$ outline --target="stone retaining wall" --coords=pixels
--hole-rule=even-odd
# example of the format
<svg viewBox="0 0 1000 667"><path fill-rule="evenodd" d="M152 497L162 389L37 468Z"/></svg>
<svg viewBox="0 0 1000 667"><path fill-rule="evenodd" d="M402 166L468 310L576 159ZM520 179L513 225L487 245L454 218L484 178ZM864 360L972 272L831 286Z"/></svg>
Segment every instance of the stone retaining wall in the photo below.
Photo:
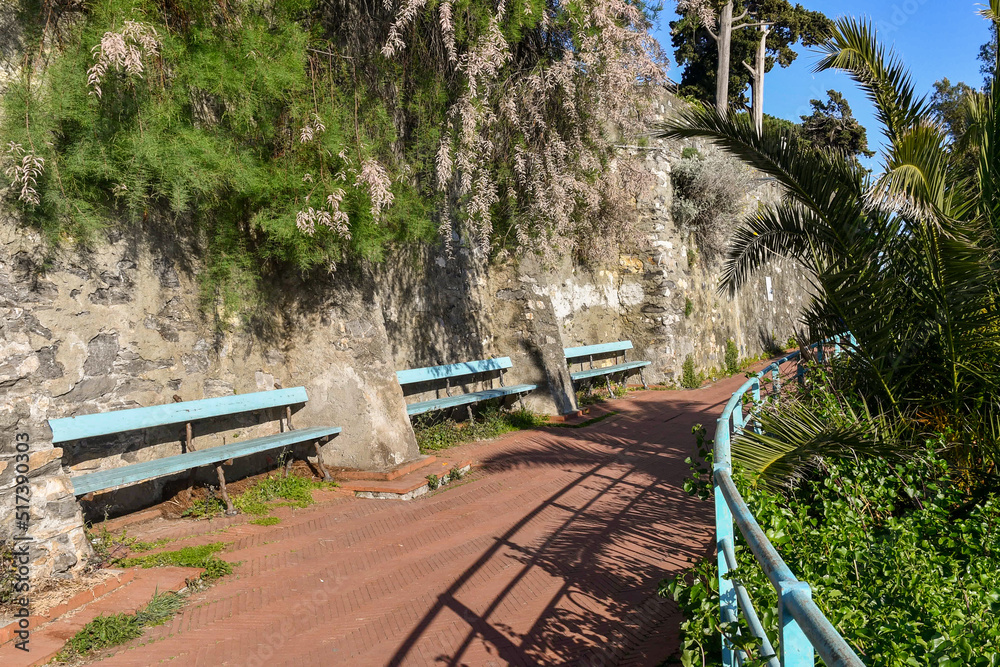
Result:
<svg viewBox="0 0 1000 667"><path fill-rule="evenodd" d="M405 408L407 400L395 379L394 370L496 356L513 358L507 384L534 383L540 389L525 399L535 411L558 415L576 408L562 348L630 338L637 348L631 358L651 360L647 381L676 383L687 354L702 368L722 366L726 339L734 338L743 356L757 355L772 340L788 339L806 297L806 277L793 267L778 263L770 274L773 293L769 298L762 276L734 299L717 294L720 265L707 259L690 262L691 234L675 226L671 218L670 162L683 147L655 143L645 151L646 163L658 180L637 210L644 239L612 266L543 265L532 256L502 267L480 265L462 248L450 259L437 249L408 250L376 266L348 267L329 277L304 283L292 278L272 285L263 308L251 320L228 322L198 301L199 246L165 220L152 226L157 232L121 227L112 238L89 249L67 243L49 253L36 233L0 216L0 430L9 436L0 445L0 539L13 534L14 432L29 432L33 443L31 467L35 576L68 576L90 556L82 521L132 511L166 498L188 479L186 474L159 479L77 503L70 490L69 476L181 452L179 428L164 428L53 447L47 419L282 387L305 386L311 400L293 419L297 426L343 426L343 433L322 448L326 465L382 470L419 455ZM278 431L276 415L251 414L195 426L196 445L200 448ZM234 462L231 477L260 472L276 464L264 454ZM748 196L748 205L775 194L766 183ZM211 483L211 471L201 471L200 480Z"/></svg>

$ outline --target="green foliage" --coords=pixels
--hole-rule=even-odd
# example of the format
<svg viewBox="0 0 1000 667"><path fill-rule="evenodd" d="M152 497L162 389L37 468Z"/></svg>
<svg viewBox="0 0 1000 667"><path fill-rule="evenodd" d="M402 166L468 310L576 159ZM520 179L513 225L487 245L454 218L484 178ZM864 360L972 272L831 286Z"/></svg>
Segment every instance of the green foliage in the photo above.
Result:
<svg viewBox="0 0 1000 667"><path fill-rule="evenodd" d="M225 544L217 542L211 544L187 547L177 550L124 558L115 561L116 565L123 567L138 567L147 568L165 566L175 566L201 568L205 569L202 579L211 580L230 574L232 570L232 564L219 558L215 554L225 548Z"/></svg>
<svg viewBox="0 0 1000 667"><path fill-rule="evenodd" d="M687 146L682 149L681 157L686 160L700 158L702 153L696 148L691 146Z"/></svg>
<svg viewBox="0 0 1000 667"><path fill-rule="evenodd" d="M142 629L135 614L120 613L112 615L101 615L89 622L71 638L58 657L59 661L67 661L78 656L82 656L94 651L125 643L142 635Z"/></svg>
<svg viewBox="0 0 1000 667"><path fill-rule="evenodd" d="M313 490L338 486L336 483L318 481L298 475L290 474L286 476L269 476L254 483L242 493L232 498L234 507L244 513L256 515L266 515L270 510L269 502L278 499L290 501L294 506L303 508L313 503L311 492Z"/></svg>
<svg viewBox="0 0 1000 667"><path fill-rule="evenodd" d="M934 83L934 92L930 101L930 110L938 121L946 128L950 140L949 151L960 172L969 177L974 177L978 166L978 152L970 134L971 127L974 120L971 110L971 105L979 92L962 82L952 84L947 77Z"/></svg>
<svg viewBox="0 0 1000 667"><path fill-rule="evenodd" d="M945 441L939 437L910 459L861 456L822 463L820 469L788 493L773 491L744 474L737 474L737 485L761 526L796 576L812 585L814 599L833 624L871 665L994 665L1000 658L1000 602L993 581L1000 562L1000 500L992 492L971 505L948 463L936 451ZM686 619L682 626L682 664L720 665L717 574L714 557L703 561L683 577L661 583L660 593L677 599ZM739 569L730 576L745 584L773 640L778 624L774 591L746 547L737 542ZM689 490L704 497L710 486L707 461L696 466Z"/></svg>
<svg viewBox="0 0 1000 667"><path fill-rule="evenodd" d="M739 355L739 350L734 340L727 338L724 356L725 368L726 372L730 374L734 374L739 372L741 367Z"/></svg>
<svg viewBox="0 0 1000 667"><path fill-rule="evenodd" d="M198 498L192 501L191 506L183 511L182 516L196 519L209 518L223 514L227 508L222 500L213 496L205 498Z"/></svg>
<svg viewBox="0 0 1000 667"><path fill-rule="evenodd" d="M787 384L780 401L770 399L756 412L761 432L747 430L733 442L733 457L760 477L758 481L773 486L780 486L794 480L820 463L819 457L886 456L906 448L906 423L889 419L886 414L873 411L864 398L845 383L836 379L840 375L811 363L805 376L789 390Z"/></svg>
<svg viewBox="0 0 1000 667"><path fill-rule="evenodd" d="M58 662L67 662L80 659L96 651L125 643L142 635L144 628L163 624L177 612L183 604L184 599L180 594L169 593L156 593L147 605L134 614L122 613L111 615L101 615L89 622L71 638L56 657Z"/></svg>
<svg viewBox="0 0 1000 667"><path fill-rule="evenodd" d="M685 298L685 303L684 314L685 318L689 318L693 312L694 308L694 304L690 298Z"/></svg>
<svg viewBox="0 0 1000 667"><path fill-rule="evenodd" d="M917 94L909 74L895 55L879 44L872 25L846 18L839 20L818 69L845 71L871 97L889 143L878 175L872 175L846 155L808 148L771 128L758 135L748 119L737 114L722 116L712 110L688 112L686 119L671 124L663 136L682 140L707 139L773 178L786 193L785 198L747 216L734 233L724 272L724 288L733 292L780 257L804 264L815 276L815 298L804 316L813 341L851 330L856 340L838 386L865 398L866 411L856 412L858 432L839 431L849 443L878 424L902 425L908 432L895 443L899 448L917 447L927 431L947 434L951 460L978 476L990 475L1000 457L1000 299L1000 194L993 171L1000 160L1000 88L975 96L970 104L975 122L969 136L978 157L976 176L968 179L950 152L947 130L934 120L928 100ZM772 433L782 418L787 447L816 454L829 445L831 455L845 451L822 421L791 411L772 417Z"/></svg>
<svg viewBox="0 0 1000 667"><path fill-rule="evenodd" d="M23 75L4 92L0 125L5 142L14 141L45 163L37 184L38 206L20 202L25 218L52 242L95 243L97 231L108 226L177 240L204 254L203 305L225 324L236 311L250 317L265 306L260 295L276 275L316 278L339 264L378 260L398 246L436 241L442 221L469 237L472 203L486 184L498 194L486 201L485 245L496 253L520 248L512 229L534 202L531 190L512 168L514 152L575 144L565 171L582 188L605 182L609 187L594 189L602 204L595 206L567 197L566 228L556 228L552 215L524 232L536 250L556 233L581 247L628 227L625 218L612 223L617 186L606 180L615 151L610 126L601 115L623 107L640 110L646 87L602 96L595 81L606 73L598 61L625 56L613 47L593 60L593 70L574 69L569 96L564 85L549 86L535 106L545 134L519 130L520 120L507 122L499 92L489 97L485 78L507 93L522 95L526 77L548 77L547 70L580 47L581 16L591 8L581 0L557 7L535 0L501 11L498 28L516 56L510 65L494 54L478 74L480 97L469 95L470 73L445 56L436 2L402 21L407 48L392 58L380 53L396 14L349 3L335 11L315 0L275 0L263 3L220 3L207 0L99 0L61 5L58 22L47 4L30 0L19 14L26 39ZM496 156L476 155L475 188L440 182L436 160L440 146L454 143L468 112L496 119L497 131L488 137ZM87 81L106 32L121 32L129 20L155 31L158 53L143 51L141 76L111 68L100 78L101 95ZM475 48L481 58L498 10L492 3L464 0L453 7L454 48L463 59ZM638 38L645 34L656 8L640 3L639 14L622 29ZM376 164L386 171L378 189L365 176L365 165ZM322 223L318 213L347 215L347 229ZM375 193L385 187L393 203L377 206ZM654 53L638 59L656 68ZM569 105L580 114L570 122Z"/></svg>
<svg viewBox="0 0 1000 667"><path fill-rule="evenodd" d="M765 72L770 72L776 64L784 68L789 66L799 55L793 48L798 42L807 47L820 43L830 31L833 22L820 12L805 9L786 0L738 0L734 2L734 16L740 16L745 8L758 20L772 22L774 26L768 37ZM715 104L718 57L717 45L701 22L695 16L685 16L670 23L672 43L677 64L684 68L679 89L681 94L709 104ZM730 59L729 103L734 108L749 107L748 90L751 80L749 72L740 63L754 63L760 32L749 27L732 32ZM713 32L717 32L717 26L712 26Z"/></svg>
<svg viewBox="0 0 1000 667"><path fill-rule="evenodd" d="M464 476L464 472L460 468L457 467L450 469L446 477L448 483L460 480Z"/></svg>
<svg viewBox="0 0 1000 667"><path fill-rule="evenodd" d="M428 484L429 490L435 490L440 487L441 481L439 477L435 474L430 474L426 476Z"/></svg>
<svg viewBox="0 0 1000 667"><path fill-rule="evenodd" d="M252 519L250 523L254 525L267 526L276 525L281 522L280 518L272 516L266 516Z"/></svg>
<svg viewBox="0 0 1000 667"><path fill-rule="evenodd" d="M691 269L696 265L697 261L697 249L694 247L689 247L686 253L688 268Z"/></svg>
<svg viewBox="0 0 1000 667"><path fill-rule="evenodd" d="M311 490L337 487L338 483L320 481L294 474L270 476L255 482L242 492L230 495L234 507L243 513L260 516L268 514L274 500L281 499L291 502L285 503L301 508L312 504L313 500L311 494ZM189 508L184 511L183 516L194 518L208 518L221 515L225 512L226 507L222 500L213 495L194 500Z"/></svg>
<svg viewBox="0 0 1000 667"><path fill-rule="evenodd" d="M681 386L685 388L696 388L700 386L701 382L696 374L695 369L693 356L689 354L686 356L682 366L682 373Z"/></svg>
<svg viewBox="0 0 1000 667"><path fill-rule="evenodd" d="M511 431L530 429L545 425L547 421L542 417L527 410L508 411L495 408L485 409L473 422L457 423L451 419L432 416L421 416L414 420L413 427L421 452L425 453L442 450L464 442L471 442L490 439Z"/></svg>
<svg viewBox="0 0 1000 667"><path fill-rule="evenodd" d="M866 130L854 117L849 104L840 92L833 90L827 90L828 102L815 99L811 100L812 114L802 117L801 135L818 148L835 151L852 158L856 158L861 155L871 158L875 153L868 149Z"/></svg>

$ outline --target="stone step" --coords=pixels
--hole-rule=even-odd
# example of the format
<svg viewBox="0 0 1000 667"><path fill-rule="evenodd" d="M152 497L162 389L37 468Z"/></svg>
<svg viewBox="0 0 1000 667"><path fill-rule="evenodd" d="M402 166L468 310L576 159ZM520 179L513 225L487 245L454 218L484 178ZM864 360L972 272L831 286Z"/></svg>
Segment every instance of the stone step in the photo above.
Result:
<svg viewBox="0 0 1000 667"><path fill-rule="evenodd" d="M432 474L438 477L440 487L448 483L447 476L451 470L457 468L463 475L471 470L472 460L439 459L435 457L427 457L435 460L429 465L425 465L393 479L383 480L375 479L350 480L341 482L341 489L355 493L357 497L373 499L391 499L408 500L425 494L432 490L427 477Z"/></svg>
<svg viewBox="0 0 1000 667"><path fill-rule="evenodd" d="M387 471L369 471L343 468L331 470L331 475L339 481L347 480L382 481L390 481L398 478L420 469L432 465L438 458L434 456L426 455L403 463Z"/></svg>

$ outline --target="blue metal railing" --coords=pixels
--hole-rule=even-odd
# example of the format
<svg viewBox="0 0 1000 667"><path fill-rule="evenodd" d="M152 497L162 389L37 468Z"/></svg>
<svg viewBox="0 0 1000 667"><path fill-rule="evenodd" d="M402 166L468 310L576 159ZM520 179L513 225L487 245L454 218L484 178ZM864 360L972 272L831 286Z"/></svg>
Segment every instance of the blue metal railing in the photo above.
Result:
<svg viewBox="0 0 1000 667"><path fill-rule="evenodd" d="M781 389L781 365L798 361L800 353L795 352L773 363L745 383L734 393L717 421L713 470L721 621L725 623L736 623L740 610L751 633L760 640L760 657L767 657L767 667L814 667L817 652L827 666L864 667L864 664L813 602L809 585L797 579L771 544L740 495L732 479L731 439L743 431L753 416L753 409L744 417L743 400L748 391L752 395L754 408L761 402L761 379L768 373L772 374L771 394L776 396ZM728 579L727 574L737 566L734 548L734 522L778 595L779 637L780 659L776 654L753 606L748 592L740 582ZM722 639L723 663L726 667L741 665L749 657L724 635ZM839 354L842 342L849 340L852 346L856 343L851 333L809 346L817 352L817 360L822 364L825 346L832 346L833 355ZM797 373L800 377L806 370L797 363Z"/></svg>

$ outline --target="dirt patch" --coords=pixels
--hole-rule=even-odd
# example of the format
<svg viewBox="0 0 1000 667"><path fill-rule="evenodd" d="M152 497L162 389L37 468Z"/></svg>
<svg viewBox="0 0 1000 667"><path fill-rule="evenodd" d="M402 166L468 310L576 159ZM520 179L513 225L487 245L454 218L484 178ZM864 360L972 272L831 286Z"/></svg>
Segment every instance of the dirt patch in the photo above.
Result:
<svg viewBox="0 0 1000 667"><path fill-rule="evenodd" d="M210 497L222 497L217 487L198 486L191 489L190 493L185 489L178 490L173 496L154 507L160 510L164 518L175 519L184 517L186 511L190 509L197 500L203 500ZM270 476L284 474L282 469L267 471L231 482L227 481L227 491L231 497L240 494L257 482ZM312 465L296 458L291 465L291 474L320 481L322 477Z"/></svg>

